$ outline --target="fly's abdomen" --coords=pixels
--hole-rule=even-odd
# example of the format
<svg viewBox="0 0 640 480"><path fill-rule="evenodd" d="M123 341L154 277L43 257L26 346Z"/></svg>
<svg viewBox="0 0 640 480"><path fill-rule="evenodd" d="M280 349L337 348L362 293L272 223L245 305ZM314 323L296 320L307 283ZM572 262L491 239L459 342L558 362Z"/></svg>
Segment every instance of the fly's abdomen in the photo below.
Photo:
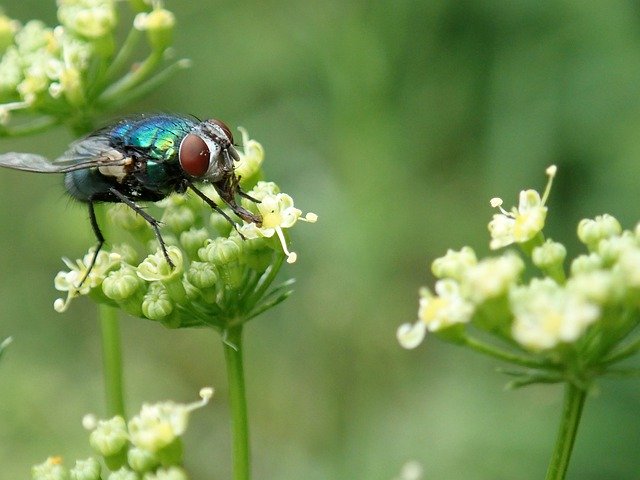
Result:
<svg viewBox="0 0 640 480"><path fill-rule="evenodd" d="M64 180L66 190L72 197L82 202L97 201L118 201L111 199L110 188L117 187L117 180L113 177L106 176L102 174L94 167L89 169L85 169L73 171L66 174Z"/></svg>
<svg viewBox="0 0 640 480"><path fill-rule="evenodd" d="M124 120L113 128L110 133L112 146L126 153L142 154L149 160L160 162L169 162L176 159L181 141L197 124L194 120L177 116L167 115L156 115L133 120Z"/></svg>

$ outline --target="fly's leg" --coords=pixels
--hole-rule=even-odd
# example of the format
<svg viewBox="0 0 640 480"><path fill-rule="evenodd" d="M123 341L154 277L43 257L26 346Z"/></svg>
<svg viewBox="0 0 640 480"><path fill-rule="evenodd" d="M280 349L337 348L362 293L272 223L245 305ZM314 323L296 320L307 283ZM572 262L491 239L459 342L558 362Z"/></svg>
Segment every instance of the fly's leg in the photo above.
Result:
<svg viewBox="0 0 640 480"><path fill-rule="evenodd" d="M223 216L234 228L243 240L247 240L244 236L239 230L235 221L229 217L226 212L220 208L217 204L198 189L191 183L189 183L189 187L206 203L214 210ZM238 213L233 205L230 205L234 212Z"/></svg>
<svg viewBox="0 0 640 480"><path fill-rule="evenodd" d="M94 203L91 199L88 203L89 211L89 217L92 228L98 242L87 270L81 280L75 289L80 289L86 280L94 266L98 255L105 242L104 237L99 227L96 216L95 212Z"/></svg>
<svg viewBox="0 0 640 480"><path fill-rule="evenodd" d="M260 203L261 202L241 190L239 185L240 177L233 176L228 182L229 183L221 185L215 183L214 186L223 199L239 217L246 221L255 223L260 227L262 223L262 218L255 215L237 204L235 200L235 193L256 203Z"/></svg>
<svg viewBox="0 0 640 480"><path fill-rule="evenodd" d="M233 189L242 197L252 201L252 202L257 203L261 203L261 201L251 196L245 192L241 189L239 184L242 177L241 176L237 176L233 182Z"/></svg>
<svg viewBox="0 0 640 480"><path fill-rule="evenodd" d="M154 232L162 250L164 256L167 262L172 269L176 267L175 266L169 257L166 246L159 229L160 223L154 217L149 214L141 207L129 198L114 188L112 186L109 190L117 199L131 208L144 219L148 222L154 231Z"/></svg>
<svg viewBox="0 0 640 480"><path fill-rule="evenodd" d="M242 197L252 201L252 202L257 203L261 203L261 201L251 196L245 192L239 189L238 190L238 194Z"/></svg>

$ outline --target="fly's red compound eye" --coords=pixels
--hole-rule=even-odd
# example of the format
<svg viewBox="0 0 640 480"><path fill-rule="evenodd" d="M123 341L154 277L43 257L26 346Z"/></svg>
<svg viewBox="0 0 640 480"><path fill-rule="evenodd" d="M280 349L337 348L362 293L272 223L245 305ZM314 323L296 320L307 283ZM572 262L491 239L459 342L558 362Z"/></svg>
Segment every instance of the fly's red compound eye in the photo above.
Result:
<svg viewBox="0 0 640 480"><path fill-rule="evenodd" d="M209 122L219 127L225 134L229 140L232 145L234 143L233 136L229 128L225 123L220 120L214 119L210 119Z"/></svg>
<svg viewBox="0 0 640 480"><path fill-rule="evenodd" d="M197 135L193 134L189 134L185 136L180 145L179 152L179 161L182 168L186 173L194 177L201 177L209 170L210 156L210 151L207 145L203 139Z"/></svg>

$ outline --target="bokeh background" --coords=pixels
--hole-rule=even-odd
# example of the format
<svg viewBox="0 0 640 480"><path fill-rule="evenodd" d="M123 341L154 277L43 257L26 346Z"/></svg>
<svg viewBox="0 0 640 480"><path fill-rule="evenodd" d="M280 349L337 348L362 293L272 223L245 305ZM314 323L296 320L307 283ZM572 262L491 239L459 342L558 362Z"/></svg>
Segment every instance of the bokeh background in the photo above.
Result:
<svg viewBox="0 0 640 480"><path fill-rule="evenodd" d="M629 228L639 219L640 165L640 4L635 1L584 2L572 0L293 1L240 2L167 0L166 5L177 14L176 52L193 60L193 69L180 74L128 111L169 111L222 118L232 126L243 125L267 148L266 172L306 210L318 213L320 223L296 227L293 235L299 263L284 268L282 275L297 278L296 292L288 301L251 323L246 330L246 361L255 479L391 480L410 459L422 463L426 479L540 479L544 476L561 410L561 387L545 386L505 392L506 378L495 371L499 363L431 338L415 351L401 350L394 337L397 326L416 317L418 286L433 283L428 264L447 249L470 245L488 254L489 197L500 196L511 206L522 187L543 188L545 167L555 162L560 170L551 198L548 232L576 254L575 227L580 218L610 212ZM0 339L13 334L15 341L0 363L0 479L28 478L29 467L56 453L73 460L90 454L80 420L86 412L104 412L99 330L93 304L82 299L63 315L53 312L53 276L62 267L61 256L79 257L94 241L84 208L68 202L59 177L0 171ZM219 336L206 330L170 331L152 322L122 318L129 412L145 401L195 399L201 386L212 385L218 390L211 405L193 415L187 437L187 465L195 479L230 479L230 456L226 382ZM572 479L638 479L640 469L640 393L636 380L606 381L587 402L568 477ZM73 139L62 129L26 139L0 141L1 151L21 150L56 156ZM23 21L36 17L55 25L54 0L3 1L6 13Z"/></svg>

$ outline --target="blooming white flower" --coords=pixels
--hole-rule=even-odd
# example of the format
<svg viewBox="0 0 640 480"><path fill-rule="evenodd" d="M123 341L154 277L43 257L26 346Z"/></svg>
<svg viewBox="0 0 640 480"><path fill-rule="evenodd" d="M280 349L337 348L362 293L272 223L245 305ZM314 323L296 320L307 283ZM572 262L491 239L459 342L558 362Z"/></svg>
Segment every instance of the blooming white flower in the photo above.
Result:
<svg viewBox="0 0 640 480"><path fill-rule="evenodd" d="M597 320L600 312L599 307L574 291L564 288L548 278L542 279L533 279L529 285L512 288L510 295L510 302L514 317L512 328L512 334L515 340L525 347L534 351L549 349L553 348L562 342L567 343L575 341L583 334L587 327Z"/></svg>
<svg viewBox="0 0 640 480"><path fill-rule="evenodd" d="M317 219L317 215L309 212L305 217L301 217L302 211L294 207L293 199L289 195L279 192L277 186L272 182L266 182L260 181L248 195L260 201L255 205L262 219L262 223L260 227L253 223L244 223L238 231L247 238L271 237L277 234L284 252L286 254L288 263L294 263L297 258L297 253L288 251L283 229L292 227L298 220L314 223Z"/></svg>
<svg viewBox="0 0 640 480"><path fill-rule="evenodd" d="M421 321L425 323L429 331L436 331L458 323L465 323L469 322L474 311L474 305L461 295L460 285L452 279L444 279L436 282L434 289L436 294L434 297L428 289L422 289L419 305L418 316Z"/></svg>
<svg viewBox="0 0 640 480"><path fill-rule="evenodd" d="M15 34L14 41L21 57L28 60L28 55L40 52L53 53L57 48L52 29L46 27L44 23L38 20L30 20Z"/></svg>
<svg viewBox="0 0 640 480"><path fill-rule="evenodd" d="M514 243L524 243L535 237L542 229L546 220L547 208L545 204L549 194L553 179L557 170L555 166L550 166L546 171L549 178L542 199L536 190L525 190L520 192L518 208L514 208L509 212L502 208L503 200L495 197L491 201L491 205L500 209L501 213L494 215L488 227L492 238L490 244L490 249L498 249Z"/></svg>
<svg viewBox="0 0 640 480"><path fill-rule="evenodd" d="M213 388L203 388L200 392L201 400L188 404L180 404L170 401L151 405L144 404L139 414L131 419L128 424L128 428L131 442L134 446L152 453L156 452L172 443L175 439L183 434L186 429L190 413L194 410L205 406L213 395Z"/></svg>
<svg viewBox="0 0 640 480"><path fill-rule="evenodd" d="M54 303L54 309L58 312L62 312L66 311L72 299L82 295L88 294L90 290L100 285L108 272L120 263L121 259L120 253L100 251L96 257L95 262L88 275L87 273L94 255L94 247L80 260L76 260L75 264L67 258L63 258L64 262L70 270L68 271L61 271L55 276L54 285L57 290L67 292L67 299L57 298Z"/></svg>
<svg viewBox="0 0 640 480"><path fill-rule="evenodd" d="M31 470L32 480L66 480L69 478L67 469L63 465L62 457L58 456L48 457L46 461L40 464L33 466Z"/></svg>
<svg viewBox="0 0 640 480"><path fill-rule="evenodd" d="M445 255L434 260L432 264L432 271L435 276L439 278L451 278L460 281L463 277L466 271L477 264L477 258L475 252L471 247L466 246L458 251L452 249L448 249Z"/></svg>
<svg viewBox="0 0 640 480"><path fill-rule="evenodd" d="M507 293L509 287L517 281L523 271L525 266L523 260L513 252L509 252L504 255L499 257L483 259L478 264L467 269L464 274L461 284L461 290L464 296L474 304L478 305L489 299L498 297Z"/></svg>
<svg viewBox="0 0 640 480"><path fill-rule="evenodd" d="M566 284L566 289L577 294L589 301L598 305L604 305L620 299L624 294L625 289L623 276L610 270L606 270L602 269L582 272L571 276ZM637 277L638 274L634 272L633 275Z"/></svg>
<svg viewBox="0 0 640 480"><path fill-rule="evenodd" d="M413 349L421 344L426 334L426 324L419 320L413 324L409 323L401 324L396 333L397 339L401 346L406 349Z"/></svg>
<svg viewBox="0 0 640 480"><path fill-rule="evenodd" d="M158 1L151 12L144 12L137 14L134 20L134 28L142 31L146 31L149 42L153 48L161 50L167 48L171 43L173 30L175 25L175 17L173 13L161 7Z"/></svg>
<svg viewBox="0 0 640 480"><path fill-rule="evenodd" d="M627 288L640 288L640 248L635 248L631 249L628 249L621 253L616 266L616 271L620 273L622 281Z"/></svg>
<svg viewBox="0 0 640 480"><path fill-rule="evenodd" d="M29 63L24 69L24 79L17 85L16 90L27 104L33 104L36 100L39 94L47 91L50 83L50 79L48 75L51 61L56 59L45 51L40 51L29 56Z"/></svg>
<svg viewBox="0 0 640 480"><path fill-rule="evenodd" d="M165 9L159 7L154 9L150 12L144 12L137 14L134 20L134 28L141 31L159 29L170 29L174 27L175 23L175 17L173 13Z"/></svg>
<svg viewBox="0 0 640 480"><path fill-rule="evenodd" d="M243 146L242 151L238 151L240 159L234 162L234 169L235 173L239 178L244 179L249 178L255 174L260 169L263 162L265 154L264 149L260 143L250 138L246 129L239 127L242 137Z"/></svg>
<svg viewBox="0 0 640 480"><path fill-rule="evenodd" d="M93 50L92 44L78 39L73 36L68 34L64 27L59 26L54 29L53 33L56 40L60 46L60 58L50 59L48 66L48 78L53 81L49 86L49 93L52 97L56 98L63 94L72 105L81 105L85 100L82 76L83 72L87 69Z"/></svg>
<svg viewBox="0 0 640 480"><path fill-rule="evenodd" d="M465 323L469 322L474 312L474 305L461 295L459 284L452 279L443 279L435 283L435 295L426 288L421 289L417 322L413 324L402 324L397 331L397 338L402 347L409 349L414 348L421 343L427 331L437 331L459 323Z"/></svg>
<svg viewBox="0 0 640 480"><path fill-rule="evenodd" d="M58 0L58 18L63 25L78 34L85 37L93 39L99 38L104 36L111 32L117 23L117 19L114 0Z"/></svg>
<svg viewBox="0 0 640 480"><path fill-rule="evenodd" d="M7 49L0 61L0 95L5 96L11 95L16 89L23 78L23 74L20 55L16 47L12 46Z"/></svg>
<svg viewBox="0 0 640 480"><path fill-rule="evenodd" d="M13 42L14 34L19 30L20 26L20 22L17 21L6 16L7 15L0 14L0 54Z"/></svg>

